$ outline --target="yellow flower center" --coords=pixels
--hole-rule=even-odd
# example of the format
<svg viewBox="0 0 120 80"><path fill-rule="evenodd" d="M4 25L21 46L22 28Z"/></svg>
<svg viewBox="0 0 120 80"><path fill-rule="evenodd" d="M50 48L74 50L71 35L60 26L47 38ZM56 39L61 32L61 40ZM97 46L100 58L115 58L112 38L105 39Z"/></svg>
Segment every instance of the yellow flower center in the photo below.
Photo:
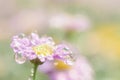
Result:
<svg viewBox="0 0 120 80"><path fill-rule="evenodd" d="M71 66L66 64L62 61L60 60L56 60L54 64L56 69L61 70L68 70L72 67Z"/></svg>
<svg viewBox="0 0 120 80"><path fill-rule="evenodd" d="M33 49L37 55L48 56L52 54L53 52L53 47L47 44L44 44L40 45L33 47Z"/></svg>

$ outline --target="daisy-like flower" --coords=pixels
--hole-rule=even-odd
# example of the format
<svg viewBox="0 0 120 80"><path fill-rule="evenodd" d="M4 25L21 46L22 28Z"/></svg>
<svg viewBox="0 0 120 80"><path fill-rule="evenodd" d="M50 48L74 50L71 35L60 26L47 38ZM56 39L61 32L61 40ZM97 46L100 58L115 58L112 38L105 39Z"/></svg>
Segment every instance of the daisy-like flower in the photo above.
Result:
<svg viewBox="0 0 120 80"><path fill-rule="evenodd" d="M20 56L21 56L23 60L29 60L34 63L35 62L42 63L48 60L48 61L51 60L57 59L62 60L66 63L69 64L71 64L71 60L70 62L71 56L70 56L72 53L68 47L64 44L55 45L55 43L52 38L53 37L41 37L41 38L35 33L31 33L31 34L32 35L28 36L23 35L25 34L14 36L12 41L11 46L13 49L15 53L15 57L17 62L21 64L22 62L17 61L19 55Z"/></svg>
<svg viewBox="0 0 120 80"><path fill-rule="evenodd" d="M50 80L94 80L93 77L93 71L90 65L86 59L82 56L79 56L79 59L78 57L74 63L74 65L68 65L63 62L64 61L57 60L53 62L52 61L44 63L44 64L39 67L39 70L43 72L48 75L49 79ZM49 68L48 66L49 64Z"/></svg>

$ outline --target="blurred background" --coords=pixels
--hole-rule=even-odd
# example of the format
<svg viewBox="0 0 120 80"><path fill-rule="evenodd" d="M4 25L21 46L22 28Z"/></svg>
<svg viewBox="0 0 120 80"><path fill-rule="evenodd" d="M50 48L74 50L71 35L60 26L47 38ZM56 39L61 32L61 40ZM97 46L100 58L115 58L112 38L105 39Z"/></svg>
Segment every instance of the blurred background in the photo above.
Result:
<svg viewBox="0 0 120 80"><path fill-rule="evenodd" d="M17 35L20 33L24 33L29 34L32 32L36 32L36 31L41 35L45 35L52 36L55 41L58 42L62 40L66 41L70 43L76 47L80 52L80 54L84 55L88 60L92 67L95 73L95 80L120 80L120 0L0 0L0 80L27 80L30 73L31 66L30 62L26 63L22 65L17 64L14 59L14 54L10 46L12 36ZM36 76L38 76L40 80L48 80L47 76L42 73L41 73Z"/></svg>

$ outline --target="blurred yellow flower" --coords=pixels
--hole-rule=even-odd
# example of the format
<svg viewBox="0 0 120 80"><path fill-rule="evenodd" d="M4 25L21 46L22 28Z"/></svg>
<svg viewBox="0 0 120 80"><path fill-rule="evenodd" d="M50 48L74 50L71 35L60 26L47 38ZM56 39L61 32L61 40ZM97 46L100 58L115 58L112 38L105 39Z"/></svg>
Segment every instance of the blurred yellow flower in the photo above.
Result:
<svg viewBox="0 0 120 80"><path fill-rule="evenodd" d="M111 24L113 25L103 25L101 26L96 30L89 35L89 39L87 40L91 40L89 42L89 46L93 46L92 47L88 47L94 52L95 50L95 53L103 53L105 57L107 57L114 60L119 59L120 55L120 29L118 25Z"/></svg>

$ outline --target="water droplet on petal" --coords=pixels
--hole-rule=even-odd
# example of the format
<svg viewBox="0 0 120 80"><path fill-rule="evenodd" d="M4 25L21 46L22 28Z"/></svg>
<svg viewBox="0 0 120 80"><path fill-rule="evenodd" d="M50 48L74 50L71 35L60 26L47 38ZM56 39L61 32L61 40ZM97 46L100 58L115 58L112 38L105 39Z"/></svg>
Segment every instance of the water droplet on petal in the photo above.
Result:
<svg viewBox="0 0 120 80"><path fill-rule="evenodd" d="M65 62L69 65L73 65L74 62L70 60L68 60Z"/></svg>
<svg viewBox="0 0 120 80"><path fill-rule="evenodd" d="M73 55L71 54L70 54L66 56L66 63L70 65L73 65L75 61L75 59Z"/></svg>
<svg viewBox="0 0 120 80"><path fill-rule="evenodd" d="M26 57L22 56L21 55L16 53L15 56L15 61L20 64L21 64L25 63L26 59Z"/></svg>
<svg viewBox="0 0 120 80"><path fill-rule="evenodd" d="M49 36L48 41L51 45L54 45L55 44L51 36L50 38Z"/></svg>
<svg viewBox="0 0 120 80"><path fill-rule="evenodd" d="M22 33L18 36L21 38L25 37L25 34Z"/></svg>

